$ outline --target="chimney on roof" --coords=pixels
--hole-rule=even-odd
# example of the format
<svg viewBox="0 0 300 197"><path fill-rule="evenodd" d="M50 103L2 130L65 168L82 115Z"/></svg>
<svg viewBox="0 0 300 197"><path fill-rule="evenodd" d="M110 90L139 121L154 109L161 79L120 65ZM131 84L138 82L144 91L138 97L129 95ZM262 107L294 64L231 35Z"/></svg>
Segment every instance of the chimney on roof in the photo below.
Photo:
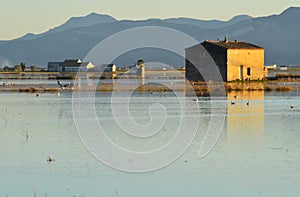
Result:
<svg viewBox="0 0 300 197"><path fill-rule="evenodd" d="M225 36L225 38L224 42L227 43L229 42L228 36Z"/></svg>

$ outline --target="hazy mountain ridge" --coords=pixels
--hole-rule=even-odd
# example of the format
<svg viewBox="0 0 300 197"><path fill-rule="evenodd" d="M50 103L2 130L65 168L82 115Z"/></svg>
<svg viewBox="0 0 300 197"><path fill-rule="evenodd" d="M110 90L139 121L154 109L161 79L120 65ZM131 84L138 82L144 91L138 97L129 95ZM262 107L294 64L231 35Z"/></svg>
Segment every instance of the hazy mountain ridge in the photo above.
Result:
<svg viewBox="0 0 300 197"><path fill-rule="evenodd" d="M204 29L215 29L228 26L244 20L252 19L253 18L247 15L242 15L236 16L231 19L227 21L213 20L203 20L188 18L177 18L163 19L165 20L159 19L153 19L155 18L144 20L123 20L119 21L112 17L111 16L94 13L88 15L83 17L72 17L66 22L60 26L48 30L48 31L41 34L37 34L29 33L21 37L13 40L28 40L43 36L52 33L60 32L69 29L83 27L87 27L99 24L107 23L122 22L132 22L136 24L142 23L146 23L156 21L161 21L166 22L172 24L172 23L179 24L194 25L200 27Z"/></svg>
<svg viewBox="0 0 300 197"><path fill-rule="evenodd" d="M206 39L223 39L226 34L231 40L235 39L248 41L266 48L266 64L276 63L281 64L300 64L300 56L297 54L300 49L300 37L299 39L300 27L294 23L300 19L300 8L295 7L291 7L280 14L271 16L254 18L244 15L234 17L228 21L216 21L218 20L207 21L183 18L173 19L152 19L135 21L127 20L118 21L112 17L105 15L91 14L85 17L79 17L72 18L62 25L39 35L27 34L25 37L9 41L0 41L0 66L7 62L13 65L22 61L31 64L46 66L47 62L53 60L62 60L66 58L84 58L87 53L97 44L104 39L115 33L131 28L148 25L151 26L160 26L172 28L183 32L195 38L200 42ZM148 57L157 55L154 53Z"/></svg>
<svg viewBox="0 0 300 197"><path fill-rule="evenodd" d="M73 17L67 21L67 22L62 25L49 30L49 32L53 33L54 32L59 32L70 29L75 28L82 27L86 27L95 25L103 23L111 23L116 22L118 21L114 18L108 15L104 15L95 13L92 13L84 17Z"/></svg>
<svg viewBox="0 0 300 197"><path fill-rule="evenodd" d="M48 30L49 31L39 34L37 34L29 33L19 38L15 39L14 40L14 41L23 40L30 40L43 36L53 33L61 32L67 30L75 28L86 27L104 23L111 23L116 22L118 21L114 18L108 15L99 14L95 13L92 13L88 15L83 17L73 17L68 20L68 21L61 25Z"/></svg>
<svg viewBox="0 0 300 197"><path fill-rule="evenodd" d="M227 27L236 23L243 21L252 19L252 17L247 15L238 15L240 16L236 16L231 19L227 21L213 20L203 20L187 18L176 18L166 19L163 21L170 23L181 24L185 24L194 25L200 27L204 29L215 29Z"/></svg>

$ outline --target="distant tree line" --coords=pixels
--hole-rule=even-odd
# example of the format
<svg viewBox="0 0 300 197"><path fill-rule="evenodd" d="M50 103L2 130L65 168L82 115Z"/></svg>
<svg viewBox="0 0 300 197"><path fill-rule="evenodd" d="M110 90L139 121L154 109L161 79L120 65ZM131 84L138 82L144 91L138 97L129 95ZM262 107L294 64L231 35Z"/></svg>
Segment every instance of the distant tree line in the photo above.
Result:
<svg viewBox="0 0 300 197"><path fill-rule="evenodd" d="M27 68L26 65L26 63L22 62L20 64L13 66L15 67L4 66L2 69L3 72L27 72L25 71L32 72L40 72L45 71L45 70L39 67L37 67L33 65L31 65L31 66Z"/></svg>

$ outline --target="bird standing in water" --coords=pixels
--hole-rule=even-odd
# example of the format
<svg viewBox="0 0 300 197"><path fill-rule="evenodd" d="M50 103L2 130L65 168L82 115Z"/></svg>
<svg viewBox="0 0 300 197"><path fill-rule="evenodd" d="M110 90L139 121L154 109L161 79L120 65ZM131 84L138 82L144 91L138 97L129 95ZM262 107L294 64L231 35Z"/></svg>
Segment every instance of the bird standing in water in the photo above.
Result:
<svg viewBox="0 0 300 197"><path fill-rule="evenodd" d="M296 108L295 107L293 104L289 107L292 109Z"/></svg>
<svg viewBox="0 0 300 197"><path fill-rule="evenodd" d="M51 156L48 156L47 161L49 164L55 161L55 159L50 157Z"/></svg>

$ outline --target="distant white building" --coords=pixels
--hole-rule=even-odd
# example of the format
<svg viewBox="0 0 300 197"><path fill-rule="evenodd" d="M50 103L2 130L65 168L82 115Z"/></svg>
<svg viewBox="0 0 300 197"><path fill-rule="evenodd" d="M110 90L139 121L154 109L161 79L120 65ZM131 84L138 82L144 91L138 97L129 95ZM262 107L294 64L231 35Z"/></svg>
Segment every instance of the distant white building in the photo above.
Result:
<svg viewBox="0 0 300 197"><path fill-rule="evenodd" d="M277 65L275 64L273 65L266 65L264 66L266 70L267 69L271 69L275 70L277 67Z"/></svg>
<svg viewBox="0 0 300 197"><path fill-rule="evenodd" d="M49 62L48 65L48 71L53 72L76 72L81 71L83 72L88 71L86 70L96 67L90 62L83 62L79 59L67 59L63 62Z"/></svg>
<svg viewBox="0 0 300 197"><path fill-rule="evenodd" d="M111 72L115 73L117 70L117 66L114 64L104 64L94 67L88 71L95 72Z"/></svg>
<svg viewBox="0 0 300 197"><path fill-rule="evenodd" d="M117 66L114 64L109 64L108 66L107 64L105 71L109 72L113 72L113 73L117 71Z"/></svg>
<svg viewBox="0 0 300 197"><path fill-rule="evenodd" d="M288 70L288 67L284 65L279 65L278 67L277 65L277 70L284 70L284 71Z"/></svg>
<svg viewBox="0 0 300 197"><path fill-rule="evenodd" d="M141 76L143 79L145 76L145 68L144 61L145 60L142 59L138 60L138 61L136 65L137 70L136 75Z"/></svg>

